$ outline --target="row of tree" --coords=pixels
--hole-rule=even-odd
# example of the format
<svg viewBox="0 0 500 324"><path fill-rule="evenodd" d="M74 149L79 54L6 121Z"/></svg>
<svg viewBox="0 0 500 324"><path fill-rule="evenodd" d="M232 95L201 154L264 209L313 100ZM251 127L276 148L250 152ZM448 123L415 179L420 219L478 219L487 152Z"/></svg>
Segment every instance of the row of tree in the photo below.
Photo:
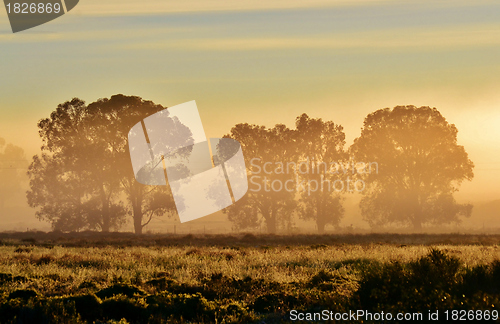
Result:
<svg viewBox="0 0 500 324"><path fill-rule="evenodd" d="M279 168L273 173L258 178L261 182L260 187L271 187L274 180L283 183L296 177L303 184L298 192L265 190L251 191L239 202L225 210L230 220L240 229L256 227L264 220L269 232L275 232L280 227L291 226L292 215L296 213L302 219L315 221L319 232L323 232L326 225L338 226L344 212L341 193L326 187L337 180L349 181L348 177L362 180L362 198L360 206L363 217L373 228L391 224L402 224L418 230L425 224L442 224L459 222L461 216L470 217L472 209L471 204L457 204L452 194L457 191L462 181L473 179L473 166L463 146L457 145L457 130L454 124L449 124L436 108L408 106L399 106L392 109L382 109L366 116L360 137L356 139L350 148L345 149L345 135L341 126L321 119L313 119L304 114L296 118L296 129L288 129L284 124L267 129L261 126L242 124L236 125L228 136L241 142L248 166L255 166L261 173L265 163L277 164L290 161L297 165L305 162L310 168L282 173ZM337 173L330 168L331 162L343 163L349 166ZM324 188L317 187L324 182ZM357 165L363 165L360 171Z"/></svg>
<svg viewBox="0 0 500 324"><path fill-rule="evenodd" d="M363 181L364 188L360 205L363 217L372 227L398 223L419 229L425 224L458 222L461 216L470 216L472 206L458 204L452 196L463 180L471 180L473 176L473 165L463 147L457 144L457 129L444 118L435 108L406 106L378 110L366 117L361 134L350 148L346 148L344 129L334 122L311 118L305 114L297 117L294 130L281 124L268 128L256 125L238 124L225 137L233 138L241 143L251 184L248 193L240 200L223 211L237 229L250 229L265 223L270 233L292 226L295 215L306 220L314 220L322 233L327 225L338 226L344 213L342 204L344 192L325 188L319 189L317 184L358 179ZM117 95L87 105L77 98L59 105L49 118L41 120L38 125L43 144L41 154L34 156L29 168L30 188L27 195L29 205L37 209L36 217L50 222L55 230L74 231L85 229L107 231L120 228L128 215L133 216L135 232L139 234L154 216L175 215L175 207L169 187L142 185L135 180L129 157L127 134L131 127L146 117L165 108L137 97ZM333 172L332 163L350 165L356 162L376 162L377 172ZM294 182L297 190L273 190L273 183L282 184ZM301 163L309 167L308 172L300 172ZM257 183L261 190L251 190ZM286 164L294 166L291 173ZM252 177L265 168L266 172Z"/></svg>

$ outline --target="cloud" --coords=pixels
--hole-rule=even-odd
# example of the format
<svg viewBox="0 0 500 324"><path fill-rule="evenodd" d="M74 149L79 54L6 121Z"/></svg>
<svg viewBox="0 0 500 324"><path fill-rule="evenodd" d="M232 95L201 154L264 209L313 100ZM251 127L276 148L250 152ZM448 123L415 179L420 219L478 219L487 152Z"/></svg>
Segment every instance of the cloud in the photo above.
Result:
<svg viewBox="0 0 500 324"><path fill-rule="evenodd" d="M85 15L133 15L156 14L188 12L227 11L239 11L314 8L329 7L354 6L400 4L403 2L396 0L269 0L265 1L245 0L174 0L153 0L145 1L129 0L115 1L87 0L82 2L73 10L77 13ZM420 0L418 1L406 1L404 5L432 6L436 7L443 6L464 6L484 4L494 4L495 0L478 0L474 1L460 0L451 1L437 0Z"/></svg>
<svg viewBox="0 0 500 324"><path fill-rule="evenodd" d="M318 50L325 49L368 49L379 50L388 49L392 50L405 49L447 49L480 46L493 46L500 45L500 28L496 25L478 25L473 26L435 30L436 29L403 29L357 32L305 37L300 38L294 37L250 37L228 38L199 38L164 40L160 42L139 42L124 44L117 44L120 48L130 50L157 50L228 51L288 50L293 49L314 49Z"/></svg>
<svg viewBox="0 0 500 324"><path fill-rule="evenodd" d="M0 33L0 44L5 43L28 43L61 42L76 41L80 42L84 41L89 42L108 41L108 40L129 42L132 40L139 40L144 39L145 33L149 37L166 37L183 33L200 31L200 28L188 27L148 28L147 30L140 28L129 28L123 25L123 28L116 28L104 30L83 30L75 31L53 32L40 32L35 29L20 33L15 34L11 33Z"/></svg>
<svg viewBox="0 0 500 324"><path fill-rule="evenodd" d="M48 42L61 43L73 41L94 43L94 47L110 50L120 50L189 51L255 51L311 49L316 50L388 50L392 51L405 50L432 50L466 48L500 45L500 26L496 24L473 24L439 28L422 27L356 31L324 34L312 34L308 36L292 37L287 35L270 37L264 34L260 37L256 34L226 37L214 37L214 31L209 27L146 28L130 28L123 30L87 30L52 33L46 32L42 33L0 34L0 43Z"/></svg>
<svg viewBox="0 0 500 324"><path fill-rule="evenodd" d="M189 12L224 11L268 10L279 9L312 8L323 7L360 5L386 3L394 2L397 0L310 0L306 1L302 0L270 0L266 1L244 0L185 0L181 1L163 0L152 0L148 1L126 0L118 2L95 0L86 0L85 2L81 2L76 12L86 15L131 15L152 14Z"/></svg>

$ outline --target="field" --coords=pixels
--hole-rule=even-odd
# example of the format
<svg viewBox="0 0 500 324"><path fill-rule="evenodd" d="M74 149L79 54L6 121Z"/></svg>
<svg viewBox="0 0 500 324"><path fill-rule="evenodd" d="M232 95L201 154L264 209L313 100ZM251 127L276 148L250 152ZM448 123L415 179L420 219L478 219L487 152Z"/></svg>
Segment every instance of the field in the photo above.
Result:
<svg viewBox="0 0 500 324"><path fill-rule="evenodd" d="M131 234L113 233L108 235L92 233L16 233L0 235L0 283L1 291L0 322L5 323L272 323L291 322L291 310L306 313L318 313L324 310L343 312L362 310L373 312L408 313L422 312L425 318L429 311L439 310L441 323L444 310L488 310L493 316L500 303L500 236L440 235L316 235L287 236L242 234L234 235L145 235L137 237ZM365 319L341 321L348 323L372 322Z"/></svg>

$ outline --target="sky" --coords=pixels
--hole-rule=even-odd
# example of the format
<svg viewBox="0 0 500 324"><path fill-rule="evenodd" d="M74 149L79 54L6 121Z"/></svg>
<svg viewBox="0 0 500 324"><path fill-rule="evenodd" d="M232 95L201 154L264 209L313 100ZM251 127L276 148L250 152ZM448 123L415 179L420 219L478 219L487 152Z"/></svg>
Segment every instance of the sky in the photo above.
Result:
<svg viewBox="0 0 500 324"><path fill-rule="evenodd" d="M12 34L6 12L0 8L0 137L25 149L28 156L38 153L40 144L36 126L37 121L48 116L59 104L74 97L90 102L119 93L139 96L168 107L195 99L208 137L218 137L227 133L237 123L245 122L272 126L278 122L293 127L295 118L305 112L311 117L333 121L344 126L348 145L358 136L366 115L380 108L408 105L436 107L459 131L459 144L464 145L476 167L474 180L463 185L457 197L462 201L484 201L500 198L500 1L373 1L281 0L258 1L194 0L189 1L83 0L71 12L49 23L20 33Z"/></svg>

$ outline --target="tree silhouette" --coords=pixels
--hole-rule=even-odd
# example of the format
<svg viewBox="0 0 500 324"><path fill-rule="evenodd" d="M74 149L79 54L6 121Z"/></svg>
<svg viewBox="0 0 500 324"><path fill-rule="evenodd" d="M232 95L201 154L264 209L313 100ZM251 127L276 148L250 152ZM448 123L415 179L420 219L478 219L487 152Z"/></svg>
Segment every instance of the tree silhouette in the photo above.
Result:
<svg viewBox="0 0 500 324"><path fill-rule="evenodd" d="M299 214L301 218L308 220L315 220L319 233L323 233L326 225L330 224L337 227L344 212L341 201L340 191L345 190L336 190L335 185L337 179L342 181L343 174L338 174L334 163L344 163L347 154L344 152L345 136L342 126L336 124L330 121L324 121L320 118L316 119L309 118L306 113L296 118L296 130L297 145L300 161L308 166L307 172L301 172L299 167L298 174L305 182L305 188L300 193L300 203ZM339 185L336 189L340 189Z"/></svg>
<svg viewBox="0 0 500 324"><path fill-rule="evenodd" d="M20 193L22 196L23 184L26 180L24 175L26 167L28 163L24 153L23 149L12 144L7 144L3 138L0 138L0 211L4 210L5 202L10 201L17 198Z"/></svg>
<svg viewBox="0 0 500 324"><path fill-rule="evenodd" d="M98 132L98 136L106 139L107 145L104 149L114 152L115 156L112 165L121 186L121 190L125 194L129 213L133 218L134 230L136 234L141 234L145 226L149 224L153 217L174 213L176 208L171 191L169 186L156 186L144 185L136 181L131 162L127 135L131 128L146 117L166 108L135 96L115 95L108 99L101 99L88 105L89 122L94 130ZM159 131L167 132L171 137L175 137L178 141L182 139L185 145L189 144L192 140L192 132L176 118L168 118L169 124Z"/></svg>
<svg viewBox="0 0 500 324"><path fill-rule="evenodd" d="M225 137L237 140L241 145L249 177L249 190L245 196L225 210L229 218L237 229L253 228L257 227L264 221L269 233L275 233L281 227L290 227L292 223L292 214L296 207L295 192L286 191L283 186L285 182L294 178L294 173L276 172L277 163L284 163L297 160L293 132L284 125L278 125L269 129L262 126L243 124L239 124L232 128L231 133ZM264 171L265 162L272 166L266 168L269 174Z"/></svg>
<svg viewBox="0 0 500 324"><path fill-rule="evenodd" d="M165 187L142 185L135 180L130 160L127 136L129 129L146 117L165 108L149 101L145 101L138 97L116 95L108 99L101 99L89 105L77 98L59 105L49 118L41 120L38 125L43 143L41 154L33 157L33 161L28 171L30 179L30 189L27 194L29 206L39 208L36 214L38 218L49 221L54 228L66 231L86 229L99 229L105 232L123 225L127 213L133 216L135 233L142 233L143 227L149 223L153 217L175 209L169 188ZM127 205L120 200L125 196Z"/></svg>
<svg viewBox="0 0 500 324"><path fill-rule="evenodd" d="M363 126L361 136L354 141L351 150L356 161L365 163L376 162L379 168L366 168L358 175L367 183L360 205L364 219L372 226L379 226L391 223L400 223L413 226L415 230L420 230L423 224L441 224L460 221L459 216L469 217L473 206L457 204L452 193L456 191L463 180L471 180L473 176L473 164L469 159L464 147L457 144L457 129L454 124L449 124L436 108L408 106L398 106L393 109L381 109L367 116Z"/></svg>
<svg viewBox="0 0 500 324"><path fill-rule="evenodd" d="M116 199L120 189L119 179L113 165L115 154L112 150L106 150L107 142L89 122L89 116L87 107L83 101L76 98L58 106L49 118L43 119L38 123L39 133L43 142L41 154L33 157L33 161L27 171L30 178L30 189L27 194L28 202L31 207L38 207L36 214L39 219L49 220L55 229L64 231L86 229L100 229L106 233L113 227L119 227L123 221L126 209Z"/></svg>

